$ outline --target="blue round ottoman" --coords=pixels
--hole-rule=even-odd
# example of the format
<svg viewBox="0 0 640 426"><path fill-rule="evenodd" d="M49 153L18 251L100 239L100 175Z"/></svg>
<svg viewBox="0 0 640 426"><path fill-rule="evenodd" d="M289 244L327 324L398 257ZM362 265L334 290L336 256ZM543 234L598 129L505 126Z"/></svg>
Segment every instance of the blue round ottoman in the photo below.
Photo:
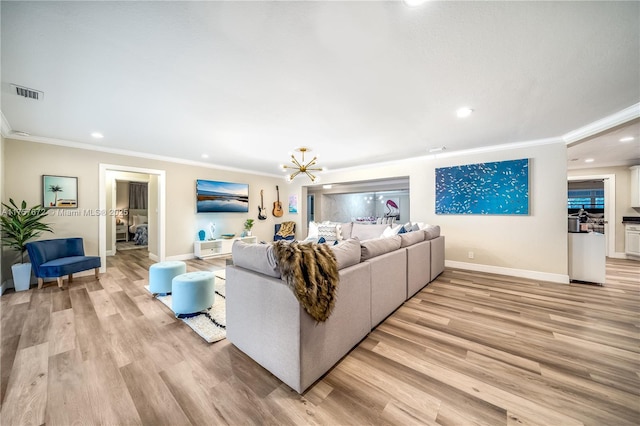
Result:
<svg viewBox="0 0 640 426"><path fill-rule="evenodd" d="M175 276L186 273L186 266L185 262L179 261L166 261L152 264L149 269L149 291L155 296L159 294L164 295L171 293L172 289L172 281Z"/></svg>
<svg viewBox="0 0 640 426"><path fill-rule="evenodd" d="M177 317L201 312L212 306L215 298L215 288L214 286L215 276L213 272L205 271L198 271L183 274L176 276L172 281L172 309Z"/></svg>

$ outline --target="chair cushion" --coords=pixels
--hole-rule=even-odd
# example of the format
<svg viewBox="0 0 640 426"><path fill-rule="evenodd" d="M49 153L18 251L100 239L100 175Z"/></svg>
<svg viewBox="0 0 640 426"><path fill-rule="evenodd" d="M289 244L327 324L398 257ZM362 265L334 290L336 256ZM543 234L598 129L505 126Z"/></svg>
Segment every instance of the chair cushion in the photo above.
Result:
<svg viewBox="0 0 640 426"><path fill-rule="evenodd" d="M70 256L51 260L40 265L39 270L41 278L48 278L59 277L91 269L98 268L101 266L100 257L94 256Z"/></svg>

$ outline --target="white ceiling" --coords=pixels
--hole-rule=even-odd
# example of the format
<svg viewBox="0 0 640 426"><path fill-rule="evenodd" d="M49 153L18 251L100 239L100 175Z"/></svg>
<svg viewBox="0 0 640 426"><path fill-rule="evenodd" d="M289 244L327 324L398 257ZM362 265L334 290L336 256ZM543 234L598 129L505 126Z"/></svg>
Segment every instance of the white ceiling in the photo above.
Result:
<svg viewBox="0 0 640 426"><path fill-rule="evenodd" d="M32 139L78 143L109 149L121 149L274 174L295 147L310 146L320 157L319 165L335 169L426 154L429 147L446 146L447 152L558 137L640 103L640 2L432 2L411 9L400 2L47 2L1 2L2 93L1 106L6 128L29 133ZM17 84L45 92L42 101L19 98L9 84ZM475 112L465 120L455 117L457 108L469 105ZM89 136L94 130L106 135L101 141Z"/></svg>

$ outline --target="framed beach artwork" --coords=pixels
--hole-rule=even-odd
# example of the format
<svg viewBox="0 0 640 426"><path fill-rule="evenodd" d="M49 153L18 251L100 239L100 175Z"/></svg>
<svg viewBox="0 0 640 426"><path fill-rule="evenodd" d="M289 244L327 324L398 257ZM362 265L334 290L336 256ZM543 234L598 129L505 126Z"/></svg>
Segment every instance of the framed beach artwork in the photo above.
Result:
<svg viewBox="0 0 640 426"><path fill-rule="evenodd" d="M436 168L435 173L436 195L435 206L436 214L510 215L529 215L529 159L519 159L504 161L482 163L440 168Z"/></svg>
<svg viewBox="0 0 640 426"><path fill-rule="evenodd" d="M196 182L196 209L197 213L220 213L224 212L237 213L244 213L248 212L249 198L249 184L215 181L198 179Z"/></svg>
<svg viewBox="0 0 640 426"><path fill-rule="evenodd" d="M49 209L73 209L78 208L78 177L72 177L48 175L43 175L43 207Z"/></svg>

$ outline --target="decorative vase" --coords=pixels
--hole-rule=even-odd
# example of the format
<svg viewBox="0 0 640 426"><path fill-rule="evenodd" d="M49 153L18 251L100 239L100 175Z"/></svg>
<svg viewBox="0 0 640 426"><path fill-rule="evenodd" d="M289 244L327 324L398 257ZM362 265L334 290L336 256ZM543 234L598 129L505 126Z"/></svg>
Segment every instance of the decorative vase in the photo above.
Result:
<svg viewBox="0 0 640 426"><path fill-rule="evenodd" d="M204 241L206 236L206 234L204 230L200 230L198 233L198 236L200 241Z"/></svg>
<svg viewBox="0 0 640 426"><path fill-rule="evenodd" d="M31 263L20 263L12 265L12 270L14 287L15 291L22 291L29 290L31 278Z"/></svg>
<svg viewBox="0 0 640 426"><path fill-rule="evenodd" d="M247 230L245 233L245 236L250 237L252 235L251 230Z"/></svg>
<svg viewBox="0 0 640 426"><path fill-rule="evenodd" d="M214 236L215 232L215 224L211 222L210 224L209 222L210 239L212 240L216 238Z"/></svg>

